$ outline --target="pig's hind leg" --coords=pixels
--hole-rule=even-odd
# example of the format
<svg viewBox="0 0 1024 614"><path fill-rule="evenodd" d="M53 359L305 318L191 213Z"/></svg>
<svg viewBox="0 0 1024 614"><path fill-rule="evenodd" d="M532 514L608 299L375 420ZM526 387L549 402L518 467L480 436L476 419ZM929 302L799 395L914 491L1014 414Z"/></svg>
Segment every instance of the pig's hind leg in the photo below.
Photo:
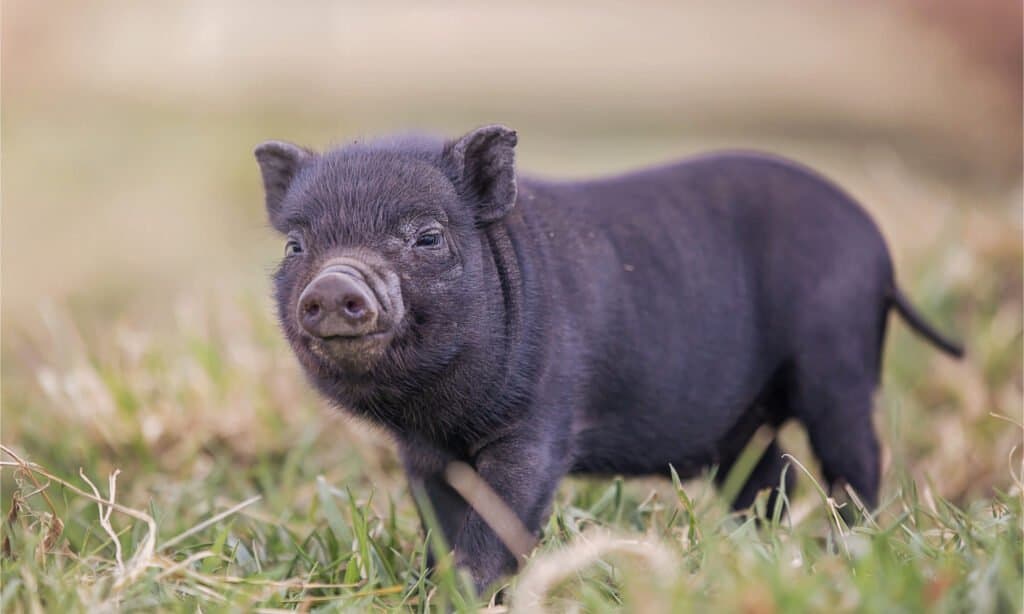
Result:
<svg viewBox="0 0 1024 614"><path fill-rule="evenodd" d="M724 496L731 497L731 505L736 511L749 509L761 491L769 491L765 513L771 518L781 495L791 496L796 482L796 475L792 468L786 469L787 462L784 451L774 436L774 431L792 415L786 395L786 384L790 378L789 369L784 366L778 370L748 414L748 418L737 425L735 435L728 438L733 444L727 446L728 452L719 466L714 478L720 491L727 487L733 492L722 492ZM772 437L758 459L752 459L755 463L753 467L746 470L744 475L731 476L734 471L745 471L737 465L750 448L756 451L763 443L751 444L761 438L762 431ZM729 482L737 479L744 480L737 490L731 490L736 487Z"/></svg>
<svg viewBox="0 0 1024 614"><path fill-rule="evenodd" d="M806 428L813 451L818 458L829 487L834 491L844 483L850 486L869 509L877 506L880 476L880 452L878 439L872 421L873 398L879 378L881 341L884 336L884 316L881 325L871 321L852 322L811 333L810 341L797 356L793 398L793 411Z"/></svg>
<svg viewBox="0 0 1024 614"><path fill-rule="evenodd" d="M779 499L783 492L790 497L795 486L795 475L792 468L786 470L785 451L773 439L765 450L756 464L745 478L742 485L731 501L732 508L738 511L750 508L761 491L769 491L765 510L768 517L772 516ZM720 465L715 477L716 484L720 489L725 486L737 459L733 458L731 462ZM784 469L785 473L784 491L781 490Z"/></svg>

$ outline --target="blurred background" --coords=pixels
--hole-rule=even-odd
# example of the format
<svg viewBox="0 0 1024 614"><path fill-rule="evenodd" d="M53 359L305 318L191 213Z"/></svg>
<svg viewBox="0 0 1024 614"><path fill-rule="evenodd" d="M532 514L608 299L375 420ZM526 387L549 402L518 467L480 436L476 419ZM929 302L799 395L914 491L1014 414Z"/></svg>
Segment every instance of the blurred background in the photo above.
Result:
<svg viewBox="0 0 1024 614"><path fill-rule="evenodd" d="M947 496L964 499L1007 484L1006 460L1021 431L990 413L1021 417L1021 4L1017 0L706 2L357 3L182 0L171 2L5 0L2 37L2 347L4 440L57 471L136 465L152 476L131 478L141 493L159 492L168 476L199 480L220 468L268 462L303 442L315 451L311 472L401 486L388 452L329 415L309 392L275 329L267 279L284 246L266 225L253 147L265 138L285 139L322 148L357 137L410 130L456 135L482 123L501 122L518 129L520 172L573 178L613 172L722 147L757 148L797 158L834 178L870 210L890 242L903 285L934 321L965 339L970 355L963 364L946 360L894 323L878 422L888 443L887 464L919 477ZM273 469L269 482L288 480Z"/></svg>

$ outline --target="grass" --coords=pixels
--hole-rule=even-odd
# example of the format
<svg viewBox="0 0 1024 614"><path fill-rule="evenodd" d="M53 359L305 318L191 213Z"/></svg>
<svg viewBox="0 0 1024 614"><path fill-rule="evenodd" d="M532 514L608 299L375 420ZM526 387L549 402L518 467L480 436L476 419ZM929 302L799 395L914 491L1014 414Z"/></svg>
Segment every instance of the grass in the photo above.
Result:
<svg viewBox="0 0 1024 614"><path fill-rule="evenodd" d="M338 416L311 393L278 332L257 264L252 273L216 287L178 277L176 300L158 283L77 294L72 301L4 312L3 354L2 557L2 611L176 611L476 609L491 603L493 594L474 596L450 565L427 575L424 554L431 545L421 528L389 443L381 434ZM800 479L784 510L757 509L760 523L731 514L707 477L680 485L664 480L566 480L538 545L523 572L506 587L503 608L602 611L1022 611L1022 348L1019 187L978 193L971 186L951 185L891 161L845 155L838 144L832 156L812 147L802 157L836 177L871 209L893 245L902 286L932 319L967 341L968 357L960 363L945 358L893 319L875 418L885 444L882 507L867 520L852 527L817 485L817 468L800 428L789 426L780 435ZM204 194L223 190L210 169L193 189ZM240 239L209 254L254 251ZM237 201L256 201L238 187ZM121 283L117 270L104 277Z"/></svg>
<svg viewBox="0 0 1024 614"><path fill-rule="evenodd" d="M271 320L269 304L248 294L213 293L176 304L176 323L163 333L134 329L131 320L83 325L56 307L42 311L43 326L21 340L17 366L4 378L3 581L0 606L5 611L166 611L473 609L486 605L493 595L474 596L450 565L432 576L425 569L426 540L386 440L376 432L333 415L309 392ZM764 497L754 506L758 521L731 514L707 477L684 484L662 480L568 480L561 489L541 541L522 574L506 587L504 608L532 612L539 603L556 610L727 611L1021 611L1022 567L1021 427L1011 410L1019 401L1020 321L1001 322L1000 285L991 280L991 296L977 296L984 283L943 285L924 270L915 293L931 311L950 316L977 308L988 317L971 319L972 356L962 365L946 360L894 324L878 418L888 449L883 504L862 523L849 527L817 484L815 465L798 428L783 431L801 486L788 496L786 509L764 509ZM941 285L932 297L928 284Z"/></svg>

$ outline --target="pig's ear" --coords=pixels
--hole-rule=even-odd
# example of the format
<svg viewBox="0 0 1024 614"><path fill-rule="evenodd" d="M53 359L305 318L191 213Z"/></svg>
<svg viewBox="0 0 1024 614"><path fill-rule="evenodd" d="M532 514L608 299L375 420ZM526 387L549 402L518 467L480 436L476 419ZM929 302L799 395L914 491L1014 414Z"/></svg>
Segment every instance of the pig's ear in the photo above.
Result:
<svg viewBox="0 0 1024 614"><path fill-rule="evenodd" d="M456 185L463 194L478 204L476 215L479 223L484 224L500 219L511 210L515 203L517 191L514 158L514 150L517 143L517 135L515 131L500 125L492 125L477 129L448 144L445 149L445 155L457 178Z"/></svg>
<svg viewBox="0 0 1024 614"><path fill-rule="evenodd" d="M302 164L313 156L312 152L290 143L279 141L267 141L256 147L254 153L261 170L265 193L267 214L271 224L278 230L286 233L281 218L281 206L289 187Z"/></svg>

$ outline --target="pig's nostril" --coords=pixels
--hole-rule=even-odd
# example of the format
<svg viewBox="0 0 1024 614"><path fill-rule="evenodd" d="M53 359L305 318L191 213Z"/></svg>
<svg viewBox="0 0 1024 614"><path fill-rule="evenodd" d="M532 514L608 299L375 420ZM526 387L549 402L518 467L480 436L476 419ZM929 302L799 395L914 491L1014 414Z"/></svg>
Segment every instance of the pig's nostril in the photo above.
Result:
<svg viewBox="0 0 1024 614"><path fill-rule="evenodd" d="M348 316L355 318L361 317L365 312L365 302L359 297L350 296L345 299L344 306L345 311Z"/></svg>
<svg viewBox="0 0 1024 614"><path fill-rule="evenodd" d="M314 318L318 316L321 310L320 304L316 301L309 301L304 307L304 312L306 316L310 318Z"/></svg>

